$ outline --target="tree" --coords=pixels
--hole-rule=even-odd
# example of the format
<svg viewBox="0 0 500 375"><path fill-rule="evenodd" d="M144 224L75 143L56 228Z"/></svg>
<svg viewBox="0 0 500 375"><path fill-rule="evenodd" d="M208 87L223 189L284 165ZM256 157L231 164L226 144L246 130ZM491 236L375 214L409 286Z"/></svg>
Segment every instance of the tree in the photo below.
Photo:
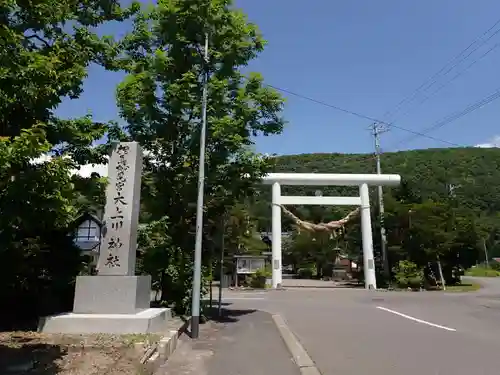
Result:
<svg viewBox="0 0 500 375"><path fill-rule="evenodd" d="M107 177L100 177L97 173L93 173L89 178L83 177L77 175L73 175L71 181L75 190L76 198L73 203L78 213L91 213L100 217L103 212L105 201L105 190L107 183Z"/></svg>
<svg viewBox="0 0 500 375"><path fill-rule="evenodd" d="M65 308L71 299L72 282L80 264L79 255L67 233L69 223L77 216L76 193L69 172L83 163L104 161L102 148L91 148L94 141L102 137L108 129L107 125L93 122L90 116L69 120L58 119L53 112L64 98L76 99L80 95L89 64L98 63L109 69L118 69L115 58L119 51L118 46L110 37L98 37L92 29L108 21L121 21L136 11L139 5L134 4L128 9L122 9L117 1L105 0L98 2L74 1L48 1L32 3L9 0L0 3L2 31L0 42L0 210L0 262L3 266L0 272L0 299L10 306L11 318L24 318L23 311L32 317L59 308ZM57 304L51 296L61 300Z"/></svg>
<svg viewBox="0 0 500 375"><path fill-rule="evenodd" d="M202 90L203 81L208 76L208 129L206 153L205 216L204 238L207 246L220 217L234 204L253 194L255 184L269 169L270 163L268 158L258 155L250 148L254 136L278 134L282 131L284 121L279 115L284 102L277 92L265 86L261 75L253 73L246 77L239 71L264 48L265 43L256 26L248 22L243 14L233 8L230 0L164 0L135 18L133 33L127 36L123 45L126 50L122 63L128 74L117 90L118 104L130 139L140 142L149 155L145 161L143 203L152 220L168 220L168 233L174 246L183 250L176 270L190 274L190 269L182 268L180 264L190 264L194 246L195 216L199 154ZM164 264L157 264L163 299L169 300L169 284ZM206 34L209 39L209 58L206 62L202 54Z"/></svg>
<svg viewBox="0 0 500 375"><path fill-rule="evenodd" d="M459 269L471 266L478 258L479 228L473 211L463 208L455 208L450 205L450 201L438 202L427 200L421 203L397 203L393 200L389 200L390 203L386 223L389 230L389 240L393 264L397 265L400 261L409 261L424 269L427 282L434 285L441 276L441 271L447 284L459 282Z"/></svg>
<svg viewBox="0 0 500 375"><path fill-rule="evenodd" d="M257 232L256 221L253 217L251 217L246 204L242 203L236 203L228 212L226 219L224 232L225 238L225 243L226 255L247 254L259 255L268 248L262 240Z"/></svg>

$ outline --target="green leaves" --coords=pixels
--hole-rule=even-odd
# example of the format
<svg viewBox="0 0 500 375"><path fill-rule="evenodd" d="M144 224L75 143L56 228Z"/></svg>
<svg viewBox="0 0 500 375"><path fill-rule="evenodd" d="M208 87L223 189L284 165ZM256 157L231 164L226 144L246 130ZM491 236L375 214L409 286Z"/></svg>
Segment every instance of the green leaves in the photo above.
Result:
<svg viewBox="0 0 500 375"><path fill-rule="evenodd" d="M198 168L199 140L200 135L202 78L208 71L208 132L206 150L206 196L217 195L219 204L226 205L246 195L254 181L268 169L269 163L263 159L255 159L245 148L253 143L253 136L260 134L267 135L281 133L283 121L279 114L284 102L277 93L263 86L261 75L254 74L246 81L238 70L260 51L263 43L255 26L247 22L243 14L232 9L229 1L212 0L160 1L157 6L142 13L135 19L134 30L123 42L126 53L121 60L129 74L116 91L121 114L127 122L127 129L133 139L138 140L158 163L150 167L159 186L156 193L166 200L164 206L171 207L194 202L196 198L196 175ZM209 59L206 63L203 58L203 49L206 32L209 36ZM226 202L219 199L222 191L231 198ZM248 182L241 179L244 174L249 174ZM181 203L177 192L183 191Z"/></svg>
<svg viewBox="0 0 500 375"><path fill-rule="evenodd" d="M28 3L10 1L4 4L3 13L2 39L0 41L0 123L1 135L14 136L19 134L20 129L28 128L40 121L48 124L55 120L52 111L64 97L77 98L81 93L83 80L86 76L88 64L97 63L114 70L118 67L116 58L119 54L119 45L108 37L99 37L89 28L98 26L107 21L123 20L138 10L138 4L134 3L127 9L122 9L117 1L107 0L99 2L50 1L46 2ZM68 27L67 23L72 23L72 27Z"/></svg>
<svg viewBox="0 0 500 375"><path fill-rule="evenodd" d="M177 267L176 280L187 280L194 246L195 212L197 197L203 83L208 75L207 133L205 158L204 251L206 255L212 252L219 236L221 218L227 213L231 218L227 225L226 246L232 252L265 249L264 245L255 234L255 224L245 220L246 206L241 204L254 194L256 181L271 168L269 160L258 155L250 149L255 136L278 134L282 131L284 122L281 116L283 100L278 93L264 86L262 76L252 73L247 80L239 70L262 50L264 43L256 26L248 22L243 14L232 7L232 2L225 0L164 0L135 17L133 32L126 36L122 44L125 52L120 58L120 63L127 72L127 76L117 89L117 98L121 116L127 122L126 129L132 139L140 142L147 151L148 159L145 163L143 194L143 207L152 221L168 217L168 228L165 233L171 240L170 247L151 247L150 252L160 251L166 254L176 254L169 263L155 263L166 295L170 294L165 280L173 280L171 266L175 260ZM204 59L204 47L206 35L209 43L208 60Z"/></svg>
<svg viewBox="0 0 500 375"><path fill-rule="evenodd" d="M96 35L94 28L108 21L121 21L138 11L138 2L125 9L115 0L85 1L24 1L2 0L0 6L0 264L5 265L0 271L0 299L8 304L15 299L18 312L28 311L34 315L49 312L42 309L43 301L49 301L52 294L63 300L72 289L72 282L81 264L79 250L75 248L68 233L69 227L82 207L91 208L91 202L75 189L87 189L88 196L98 200L104 182L91 179L87 181L71 177L71 171L80 164L104 162L105 147L92 147L94 142L101 139L109 129L114 137L121 136L115 125L94 122L90 115L79 119L58 119L53 112L63 99L77 99L80 95L89 64L98 64L115 71L120 65L121 44L109 37ZM72 301L70 296L68 301L51 301L51 308L67 310Z"/></svg>

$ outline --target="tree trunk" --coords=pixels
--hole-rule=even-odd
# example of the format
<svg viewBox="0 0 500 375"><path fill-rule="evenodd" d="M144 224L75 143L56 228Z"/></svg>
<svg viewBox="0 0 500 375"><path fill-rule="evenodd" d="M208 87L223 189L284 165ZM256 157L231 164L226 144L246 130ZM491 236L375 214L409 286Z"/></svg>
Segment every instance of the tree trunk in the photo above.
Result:
<svg viewBox="0 0 500 375"><path fill-rule="evenodd" d="M160 281L160 286L161 292L160 301L166 301L166 297L168 294L168 286L166 281L167 279L165 272L164 270L161 274Z"/></svg>
<svg viewBox="0 0 500 375"><path fill-rule="evenodd" d="M317 262L316 265L317 273L316 275L317 279L321 279L322 277L323 269L322 264L321 262Z"/></svg>

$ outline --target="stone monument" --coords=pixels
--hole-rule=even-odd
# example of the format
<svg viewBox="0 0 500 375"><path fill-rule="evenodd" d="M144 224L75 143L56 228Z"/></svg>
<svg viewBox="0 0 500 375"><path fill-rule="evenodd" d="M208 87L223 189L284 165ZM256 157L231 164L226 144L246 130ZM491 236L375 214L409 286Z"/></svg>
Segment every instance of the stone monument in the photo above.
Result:
<svg viewBox="0 0 500 375"><path fill-rule="evenodd" d="M143 333L161 331L165 321L170 315L170 309L150 309L151 289L151 276L135 276L138 222L140 206L140 190L142 170L142 152L138 142L123 142L116 145L112 151L108 168L108 185L106 193L106 200L97 276L77 276L73 312L41 319L38 329L43 332L62 333Z"/></svg>

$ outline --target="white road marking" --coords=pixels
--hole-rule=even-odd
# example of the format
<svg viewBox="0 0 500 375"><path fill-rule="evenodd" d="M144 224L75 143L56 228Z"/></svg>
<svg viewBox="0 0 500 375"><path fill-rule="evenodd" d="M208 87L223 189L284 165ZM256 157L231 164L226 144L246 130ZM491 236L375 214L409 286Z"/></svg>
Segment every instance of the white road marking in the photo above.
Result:
<svg viewBox="0 0 500 375"><path fill-rule="evenodd" d="M225 300L264 300L267 298L257 297L224 297L222 298L223 302Z"/></svg>
<svg viewBox="0 0 500 375"><path fill-rule="evenodd" d="M455 332L457 330L456 329L436 324L423 320L404 314L384 307L378 306L375 308L385 311L405 318L419 323L442 329Z"/></svg>

